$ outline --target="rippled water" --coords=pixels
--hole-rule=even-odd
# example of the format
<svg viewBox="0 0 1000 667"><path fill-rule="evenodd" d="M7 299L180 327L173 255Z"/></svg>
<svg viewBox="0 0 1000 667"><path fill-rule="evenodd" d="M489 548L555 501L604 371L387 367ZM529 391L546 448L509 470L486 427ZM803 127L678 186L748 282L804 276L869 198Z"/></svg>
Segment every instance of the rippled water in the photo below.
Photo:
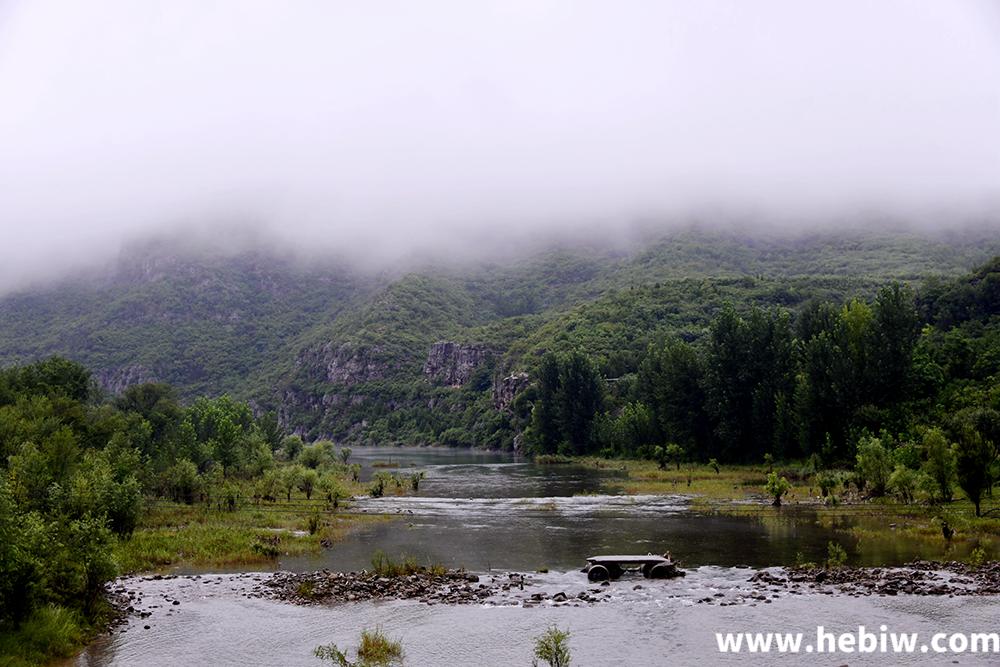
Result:
<svg viewBox="0 0 1000 667"><path fill-rule="evenodd" d="M306 607L246 597L257 575L206 575L198 579L129 580L126 585L143 596L142 608L154 612L148 619L132 619L124 632L100 639L77 660L78 665L318 665L311 651L318 644L353 645L362 628L379 625L404 643L408 665L530 665L531 638L553 622L573 632L574 665L732 664L748 660L717 653L715 631L765 630L814 632L817 624L843 631L883 624L907 632L995 631L1000 602L993 598L862 598L822 595L783 595L765 603L745 598L751 568L791 563L798 554L821 561L831 538L847 546L855 562L894 563L920 555L939 556L898 540L860 546L845 532L819 525L813 512L790 507L749 517L707 516L691 513L683 496L613 496L601 492L616 485L619 473L566 466L538 466L501 454L437 449L356 449L353 455L368 479L375 471L374 461L392 462L391 472L427 472L417 496L359 499L352 511L393 514L397 519L370 525L317 556L282 560L280 568L358 570L368 566L373 550L466 568L486 576L511 571L549 570L533 576L539 589L574 596L590 586L579 569L586 556L598 553L660 553L668 549L690 569L688 578L661 582L626 577L601 591L609 600L593 605L505 606L510 600L472 606L425 605L414 602L372 602ZM863 659L841 656L820 664L947 664L957 657L898 656ZM755 664L814 664L802 656L771 656ZM738 603L733 606L698 604L704 598ZM977 663L971 656L961 656L961 664Z"/></svg>
<svg viewBox="0 0 1000 667"><path fill-rule="evenodd" d="M657 665L778 664L880 665L947 664L960 657L960 664L995 664L987 656L859 655L827 657L799 655L738 656L718 653L714 632L751 631L801 632L812 638L818 623L835 632L856 631L858 624L872 629L884 624L892 631L919 632L925 638L938 631L991 631L1000 613L1000 601L994 598L849 597L812 595L778 597L768 604L758 603L721 607L695 603L702 595L730 595L746 583L748 571L731 568L701 568L680 581L621 580L609 587L617 599L589 606L543 604L534 608L491 606L430 606L414 602L372 602L306 607L247 597L253 578L211 574L199 580L135 581L128 584L143 595L143 608L153 608L150 618L132 620L122 633L100 639L75 662L80 666L137 665L320 665L311 652L316 646L333 642L342 647L354 646L361 628L379 626L390 636L402 641L409 666L531 665L531 639L552 623L570 631L575 666ZM550 574L542 586L572 594L587 586L576 573Z"/></svg>

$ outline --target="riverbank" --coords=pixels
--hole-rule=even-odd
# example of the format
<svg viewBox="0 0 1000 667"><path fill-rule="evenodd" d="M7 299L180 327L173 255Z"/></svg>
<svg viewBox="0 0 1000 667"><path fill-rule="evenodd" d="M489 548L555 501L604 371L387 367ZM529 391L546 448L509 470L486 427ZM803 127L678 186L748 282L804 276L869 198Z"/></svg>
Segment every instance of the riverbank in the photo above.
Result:
<svg viewBox="0 0 1000 667"><path fill-rule="evenodd" d="M867 500L841 482L823 494L815 474L793 465L721 465L717 467L698 464L671 465L662 470L654 461L609 459L584 457L571 459L570 464L614 473L604 483L606 492L630 495L689 495L691 509L698 513L738 516L780 517L782 509L807 508L815 512L818 524L837 528L844 518L851 518L850 525L842 528L861 544L900 539L918 542L938 551L938 557L947 558L977 554L980 559L1000 559L1000 498L988 497L983 500L983 513L990 516L976 517L973 505L957 490L952 502L933 504L918 502L902 503L888 497ZM782 499L782 507L774 507L765 490L768 474L773 471L788 480L789 489Z"/></svg>
<svg viewBox="0 0 1000 667"><path fill-rule="evenodd" d="M190 505L162 502L152 503L132 536L118 543L115 553L120 572L127 574L175 569L193 569L242 568L272 564L280 557L316 553L342 539L351 532L370 523L385 520L384 516L347 513L332 509L322 502L307 502L303 498L294 504L277 503L243 507L230 511L202 505Z"/></svg>

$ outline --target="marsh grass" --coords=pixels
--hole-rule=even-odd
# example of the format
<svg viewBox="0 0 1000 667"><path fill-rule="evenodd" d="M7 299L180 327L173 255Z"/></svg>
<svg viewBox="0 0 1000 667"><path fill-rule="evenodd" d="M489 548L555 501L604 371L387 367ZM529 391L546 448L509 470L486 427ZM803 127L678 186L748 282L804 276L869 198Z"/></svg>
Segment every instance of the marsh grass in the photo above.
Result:
<svg viewBox="0 0 1000 667"><path fill-rule="evenodd" d="M682 465L681 469L659 469L657 462L642 460L620 460L610 461L598 458L589 457L576 460L582 465L599 469L621 471L626 479L609 477L606 483L608 492L619 491L629 495L686 494L709 501L726 500L765 500L764 488L768 475L766 466L737 466L719 465L717 473L714 467L707 465ZM784 502L811 500L813 490L807 478L796 471L780 469L779 474L787 478L791 484L791 488Z"/></svg>
<svg viewBox="0 0 1000 667"><path fill-rule="evenodd" d="M7 667L24 667L49 663L56 658L67 657L73 654L91 634L91 628L86 625L78 612L54 605L48 605L39 608L15 630L10 630L0 627L0 665Z"/></svg>
<svg viewBox="0 0 1000 667"><path fill-rule="evenodd" d="M534 457L534 461L536 464L547 465L571 464L577 461L572 457L555 454L543 454Z"/></svg>
<svg viewBox="0 0 1000 667"><path fill-rule="evenodd" d="M371 561L373 573L377 576L391 578L409 576L413 574L428 574L437 576L446 573L447 568L439 563L434 563L427 566L420 565L413 557L404 557L399 561L394 561L381 550L377 550L373 555Z"/></svg>
<svg viewBox="0 0 1000 667"><path fill-rule="evenodd" d="M288 509L251 506L231 512L170 503L158 503L149 510L132 536L117 545L115 556L122 573L144 572L178 565L211 567L251 565L272 562L275 558L285 555L293 556L320 551L324 541L335 542L362 525L386 519L378 515L351 515L331 514L311 533L301 530L304 518L307 522L318 510Z"/></svg>
<svg viewBox="0 0 1000 667"><path fill-rule="evenodd" d="M345 652L340 650L335 643L317 647L314 651L315 656L324 660L329 660L342 667L388 667L402 663L404 655L401 642L389 639L380 626L372 630L364 629L361 634L360 643L357 650L357 661L353 662L349 660Z"/></svg>
<svg viewBox="0 0 1000 667"><path fill-rule="evenodd" d="M785 511L790 504L815 510L817 523L843 531L858 541L860 551L871 557L882 552L891 558L902 540L922 557L939 559L967 557L974 548L982 547L989 558L1000 558L1000 494L983 499L983 517L975 517L973 504L958 494L953 502L942 504L901 504L889 499L863 500L843 485L840 495L831 500L831 489L822 474L817 475L806 464L801 467L775 465L774 470L789 481L791 488L782 500L784 509L763 507L771 502L764 492L767 476L767 465L723 465L717 466L689 464L679 470L660 470L656 462L641 460L612 460L590 457L575 459L578 464L598 469L619 471L621 476L607 478L603 492L633 495L683 494L689 496L692 510L714 514L768 516L773 512ZM947 540L942 533L942 519L955 530L954 536ZM837 476L841 485L846 475L845 471L826 471ZM821 486L827 486L827 498L823 498Z"/></svg>

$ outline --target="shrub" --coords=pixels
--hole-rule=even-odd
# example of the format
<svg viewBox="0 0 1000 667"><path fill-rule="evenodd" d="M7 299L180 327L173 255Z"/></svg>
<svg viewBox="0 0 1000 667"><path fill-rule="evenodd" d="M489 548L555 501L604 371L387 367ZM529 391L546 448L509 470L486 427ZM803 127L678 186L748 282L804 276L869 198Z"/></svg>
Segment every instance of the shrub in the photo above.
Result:
<svg viewBox="0 0 1000 667"><path fill-rule="evenodd" d="M953 487L956 475L956 461L954 452L940 429L932 428L925 433L923 440L923 447L925 459L922 470L934 483L931 488L933 501L950 502L953 496Z"/></svg>
<svg viewBox="0 0 1000 667"><path fill-rule="evenodd" d="M281 448L284 454L286 460L291 461L295 460L303 448L304 444L301 438L296 435L286 436L282 441Z"/></svg>
<svg viewBox="0 0 1000 667"><path fill-rule="evenodd" d="M420 482L425 478L425 472L419 471L411 474L410 479L410 484L413 491L417 492L419 489Z"/></svg>
<svg viewBox="0 0 1000 667"><path fill-rule="evenodd" d="M182 458L162 473L163 485L168 496L176 502L182 502L191 505L201 491L201 481L199 477L197 468L193 462Z"/></svg>
<svg viewBox="0 0 1000 667"><path fill-rule="evenodd" d="M571 657L568 643L570 638L570 632L561 630L556 626L552 626L541 635L535 638L532 666L537 667L540 659L552 667L568 667L571 661Z"/></svg>
<svg viewBox="0 0 1000 667"><path fill-rule="evenodd" d="M401 664L403 657L402 644L398 641L390 640L378 626L373 632L366 629L362 631L360 644L357 650L357 661L353 662L348 659L347 655L334 644L316 647L313 654L320 659L331 661L342 667L388 667L392 665Z"/></svg>
<svg viewBox="0 0 1000 667"><path fill-rule="evenodd" d="M833 494L840 481L837 474L829 471L825 471L816 474L815 479L821 493L821 496L825 498Z"/></svg>
<svg viewBox="0 0 1000 667"><path fill-rule="evenodd" d="M315 469L305 469L301 474L298 479L297 485L298 489L306 495L307 500L310 500L313 492L319 482L319 476Z"/></svg>
<svg viewBox="0 0 1000 667"><path fill-rule="evenodd" d="M880 439L870 436L861 439L858 443L856 459L858 472L871 496L878 497L885 495L889 478L893 470L891 458Z"/></svg>
<svg viewBox="0 0 1000 667"><path fill-rule="evenodd" d="M887 485L889 491L905 504L911 504L914 500L916 490L921 487L921 474L901 464L898 464L889 478Z"/></svg>
<svg viewBox="0 0 1000 667"><path fill-rule="evenodd" d="M779 477L777 473L772 472L768 475L765 487L765 492L772 497L774 506L780 506L782 497L790 491L791 485L785 477Z"/></svg>
<svg viewBox="0 0 1000 667"><path fill-rule="evenodd" d="M311 445L303 447L296 460L299 464L307 468L314 470L330 462L331 458L329 448L325 446L324 441L320 441Z"/></svg>
<svg viewBox="0 0 1000 667"><path fill-rule="evenodd" d="M828 549L827 568L838 568L843 566L846 564L848 556L846 551L840 544L830 541L828 544Z"/></svg>
<svg viewBox="0 0 1000 667"><path fill-rule="evenodd" d="M986 561L986 551L980 546L978 546L972 550L968 558L968 563L975 567L981 567Z"/></svg>

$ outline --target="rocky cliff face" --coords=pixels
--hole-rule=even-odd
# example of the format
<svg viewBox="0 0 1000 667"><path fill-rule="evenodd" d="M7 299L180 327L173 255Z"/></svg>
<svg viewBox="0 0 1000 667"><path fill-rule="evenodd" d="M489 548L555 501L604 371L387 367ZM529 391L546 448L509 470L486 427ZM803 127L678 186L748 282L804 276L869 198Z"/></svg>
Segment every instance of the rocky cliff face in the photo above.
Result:
<svg viewBox="0 0 1000 667"><path fill-rule="evenodd" d="M434 383L452 387L459 387L468 382L476 368L488 361L493 353L487 346L480 344L463 344L447 341L433 343L430 349L423 370L424 375Z"/></svg>
<svg viewBox="0 0 1000 667"><path fill-rule="evenodd" d="M117 368L103 369L95 371L95 378L101 387L112 394L119 395L131 386L158 381L155 375L150 369L138 364L134 364Z"/></svg>
<svg viewBox="0 0 1000 667"><path fill-rule="evenodd" d="M307 368L311 374L331 384L349 386L365 382L382 379L391 371L391 365L381 357L381 349L377 347L358 346L348 343L338 344L332 341L318 347L305 350L300 354L297 363Z"/></svg>
<svg viewBox="0 0 1000 667"><path fill-rule="evenodd" d="M495 379L492 388L492 401L494 408L500 411L507 410L517 394L528 386L529 382L529 377L527 373L523 372L517 372L505 377Z"/></svg>

